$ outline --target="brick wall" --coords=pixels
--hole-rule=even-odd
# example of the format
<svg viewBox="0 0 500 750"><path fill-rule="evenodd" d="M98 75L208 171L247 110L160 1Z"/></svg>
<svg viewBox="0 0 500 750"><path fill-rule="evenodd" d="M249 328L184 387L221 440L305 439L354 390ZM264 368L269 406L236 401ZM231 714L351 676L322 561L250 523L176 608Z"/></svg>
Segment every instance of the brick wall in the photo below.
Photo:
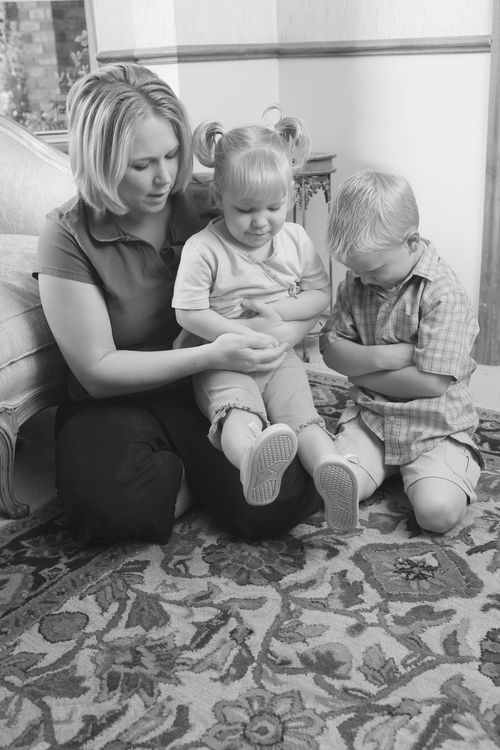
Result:
<svg viewBox="0 0 500 750"><path fill-rule="evenodd" d="M22 43L22 57L24 65L26 95L30 111L35 114L48 109L58 100L62 109L65 94L68 88L68 83L63 74L68 68L71 72L73 65L71 54L79 48L75 40L86 26L84 0L67 0L56 2L44 0L13 3L3 3L7 18L17 21Z"/></svg>

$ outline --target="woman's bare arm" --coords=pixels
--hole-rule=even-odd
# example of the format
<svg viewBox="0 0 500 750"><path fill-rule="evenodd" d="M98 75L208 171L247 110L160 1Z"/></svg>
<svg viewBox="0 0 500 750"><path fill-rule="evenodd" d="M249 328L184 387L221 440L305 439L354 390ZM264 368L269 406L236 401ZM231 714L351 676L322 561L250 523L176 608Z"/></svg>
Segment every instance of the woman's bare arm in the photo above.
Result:
<svg viewBox="0 0 500 750"><path fill-rule="evenodd" d="M110 320L104 298L98 287L90 284L69 280L45 274L39 274L39 287L42 304L46 317L55 339L66 361L76 377L90 395L96 398L103 398L153 389L206 369L227 369L249 372L256 370L274 369L283 359L286 345L268 346L269 337L249 331L244 334L226 334L217 338L214 342L191 348L149 352L145 351L117 350L113 339Z"/></svg>

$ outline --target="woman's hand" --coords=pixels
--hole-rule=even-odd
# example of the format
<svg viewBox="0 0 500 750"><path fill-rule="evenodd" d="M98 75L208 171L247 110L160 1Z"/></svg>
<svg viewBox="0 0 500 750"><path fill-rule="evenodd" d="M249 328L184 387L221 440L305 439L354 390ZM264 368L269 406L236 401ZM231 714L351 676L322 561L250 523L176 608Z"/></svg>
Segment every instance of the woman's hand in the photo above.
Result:
<svg viewBox="0 0 500 750"><path fill-rule="evenodd" d="M246 334L225 333L219 336L210 346L212 350L206 367L210 369L232 370L246 373L256 371L265 371L272 370L281 365L290 347L286 343L280 344L272 336L250 331Z"/></svg>

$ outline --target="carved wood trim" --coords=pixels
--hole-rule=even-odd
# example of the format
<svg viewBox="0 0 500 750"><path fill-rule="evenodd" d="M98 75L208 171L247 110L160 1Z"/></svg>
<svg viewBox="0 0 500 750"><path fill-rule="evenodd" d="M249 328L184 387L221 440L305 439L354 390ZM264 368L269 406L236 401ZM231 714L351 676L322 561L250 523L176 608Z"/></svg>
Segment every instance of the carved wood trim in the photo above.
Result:
<svg viewBox="0 0 500 750"><path fill-rule="evenodd" d="M16 441L20 426L35 413L47 407L60 403L67 394L65 383L55 382L44 386L30 394L20 403L13 405L4 403L0 404L0 516L5 515L10 518L20 518L29 514L30 510L29 506L19 501L14 493L13 482L13 475Z"/></svg>
<svg viewBox="0 0 500 750"><path fill-rule="evenodd" d="M491 40L489 34L463 37L436 37L375 40L316 42L210 45L184 45L154 48L116 50L99 52L96 57L99 63L115 61L132 61L147 64L172 64L192 62L205 62L227 60L237 60L296 57L364 56L369 55L447 54L489 52Z"/></svg>

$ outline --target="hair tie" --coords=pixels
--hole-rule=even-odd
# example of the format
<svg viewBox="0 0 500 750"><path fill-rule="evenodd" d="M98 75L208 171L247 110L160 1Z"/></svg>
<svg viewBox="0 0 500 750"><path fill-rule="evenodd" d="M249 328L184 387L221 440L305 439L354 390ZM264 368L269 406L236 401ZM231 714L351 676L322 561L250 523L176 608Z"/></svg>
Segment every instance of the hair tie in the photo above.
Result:
<svg viewBox="0 0 500 750"><path fill-rule="evenodd" d="M282 111L279 105L273 104L265 109L262 115L263 125L268 129L274 131L276 130L276 126L283 117ZM277 117L271 118L270 116L273 112L277 113Z"/></svg>

